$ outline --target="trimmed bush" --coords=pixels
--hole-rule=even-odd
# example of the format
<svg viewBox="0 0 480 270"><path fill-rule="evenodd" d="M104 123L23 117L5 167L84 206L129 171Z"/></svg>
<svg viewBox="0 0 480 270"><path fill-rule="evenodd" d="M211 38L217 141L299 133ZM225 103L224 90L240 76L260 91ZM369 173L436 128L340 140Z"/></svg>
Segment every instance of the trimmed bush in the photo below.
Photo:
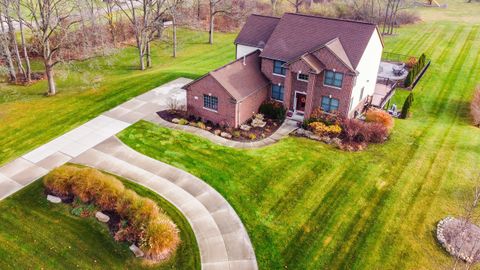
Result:
<svg viewBox="0 0 480 270"><path fill-rule="evenodd" d="M344 119L342 122L342 134L341 136L344 142L349 143L380 143L385 141L388 137L388 130L383 124L379 123L373 123L365 122L355 119Z"/></svg>
<svg viewBox="0 0 480 270"><path fill-rule="evenodd" d="M410 108L414 100L413 95L413 93L410 93L407 97L402 107L401 114L400 113L400 118L405 119L408 117Z"/></svg>
<svg viewBox="0 0 480 270"><path fill-rule="evenodd" d="M134 191L126 189L123 184L119 180L112 176L104 174L97 170L90 168L80 168L72 166L63 166L54 170L44 178L44 184L48 192L61 197L72 195L83 203L94 205L104 211L114 211L126 222L121 222L119 230L114 235L115 240L120 241L128 241L137 244L144 252L146 258L155 261L161 261L167 259L176 249L180 243L179 232L175 224L161 210L152 200L138 196ZM84 212L84 208L79 208L75 211L80 214Z"/></svg>
<svg viewBox="0 0 480 270"><path fill-rule="evenodd" d="M392 116L386 112L382 110L378 109L369 109L365 114L367 123L368 122L379 123L385 126L389 132L391 131L394 126L394 121Z"/></svg>
<svg viewBox="0 0 480 270"><path fill-rule="evenodd" d="M410 67L410 70L404 82L404 86L407 87L411 86L414 82L417 77L423 69L425 67L427 59L426 60L426 56L424 53L419 57L418 61ZM408 66L411 64L409 59L409 61L405 64Z"/></svg>
<svg viewBox="0 0 480 270"><path fill-rule="evenodd" d="M281 121L285 119L286 115L286 110L283 105L282 103L276 101L270 100L264 102L260 105L259 112L259 113L264 115L266 117L273 120L279 120Z"/></svg>
<svg viewBox="0 0 480 270"><path fill-rule="evenodd" d="M473 119L473 124L478 127L480 127L480 86L477 86L477 87L474 94L473 99L470 105L471 115Z"/></svg>
<svg viewBox="0 0 480 270"><path fill-rule="evenodd" d="M341 132L342 130L340 126L338 125L330 125L328 126L321 122L313 122L309 124L309 126L316 135L322 136L326 135L331 136L338 136Z"/></svg>

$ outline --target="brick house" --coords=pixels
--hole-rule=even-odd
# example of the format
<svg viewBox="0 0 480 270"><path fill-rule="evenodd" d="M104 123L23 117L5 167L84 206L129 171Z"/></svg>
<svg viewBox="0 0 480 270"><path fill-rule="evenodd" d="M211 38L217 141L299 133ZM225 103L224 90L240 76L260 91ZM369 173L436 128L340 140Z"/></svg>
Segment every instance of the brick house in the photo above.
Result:
<svg viewBox="0 0 480 270"><path fill-rule="evenodd" d="M235 41L237 60L207 74L184 87L187 91L187 112L214 122L236 127L249 119L265 99L273 99L283 103L291 118L300 120L309 116L314 109L318 107L327 112L336 113L344 117L355 117L362 112L364 107L374 94L383 47L383 42L375 24L355 21L327 18L307 15L286 13L280 18L256 15L250 15Z"/></svg>

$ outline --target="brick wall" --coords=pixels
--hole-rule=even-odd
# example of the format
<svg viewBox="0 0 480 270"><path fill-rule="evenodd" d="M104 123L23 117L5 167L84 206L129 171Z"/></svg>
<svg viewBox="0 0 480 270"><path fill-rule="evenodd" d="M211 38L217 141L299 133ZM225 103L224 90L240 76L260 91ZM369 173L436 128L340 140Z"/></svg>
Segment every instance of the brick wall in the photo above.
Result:
<svg viewBox="0 0 480 270"><path fill-rule="evenodd" d="M193 115L197 117L201 117L205 121L209 120L216 123L233 127L235 126L236 108L235 100L225 91L221 85L209 75L207 76L188 87L187 92L187 111L189 115ZM218 97L218 111L214 112L203 108L203 96L204 94Z"/></svg>
<svg viewBox="0 0 480 270"><path fill-rule="evenodd" d="M252 117L254 113L257 113L260 106L267 98L269 91L270 87L268 86L264 88L251 95L244 100L240 102L239 107L239 120L238 124L242 124Z"/></svg>

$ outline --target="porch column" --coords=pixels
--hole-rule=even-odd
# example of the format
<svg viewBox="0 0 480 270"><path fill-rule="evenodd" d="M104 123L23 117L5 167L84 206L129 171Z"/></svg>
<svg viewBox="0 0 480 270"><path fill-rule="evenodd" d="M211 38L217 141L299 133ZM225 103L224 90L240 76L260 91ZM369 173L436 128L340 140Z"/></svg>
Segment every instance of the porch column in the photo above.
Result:
<svg viewBox="0 0 480 270"><path fill-rule="evenodd" d="M308 118L312 112L313 110L314 105L313 102L315 86L317 78L317 75L315 74L309 74L307 88L306 100L305 113L305 118Z"/></svg>
<svg viewBox="0 0 480 270"><path fill-rule="evenodd" d="M286 75L284 82L284 105L288 111L290 109L292 93L292 72L289 71L291 70L287 70Z"/></svg>

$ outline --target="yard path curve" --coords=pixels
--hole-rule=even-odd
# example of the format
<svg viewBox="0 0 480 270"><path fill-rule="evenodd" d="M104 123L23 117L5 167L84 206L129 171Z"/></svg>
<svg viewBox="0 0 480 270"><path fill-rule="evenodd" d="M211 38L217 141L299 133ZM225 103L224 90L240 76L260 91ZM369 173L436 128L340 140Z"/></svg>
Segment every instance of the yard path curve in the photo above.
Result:
<svg viewBox="0 0 480 270"><path fill-rule="evenodd" d="M201 259L202 269L258 269L253 248L247 232L239 217L230 205L217 191L200 179L184 171L139 153L125 145L115 137L112 137L83 153L70 162L92 167L118 175L140 184L154 191L172 203L182 212L189 222L195 234L199 247Z"/></svg>
<svg viewBox="0 0 480 270"><path fill-rule="evenodd" d="M192 80L180 78L156 88L130 100L104 113L80 126L16 159L0 167L0 200L9 196L43 176L53 169L68 162L74 162L94 167L114 173L141 184L153 190L174 204L185 216L191 225L199 246L202 269L243 270L258 269L256 258L249 236L236 212L220 194L203 181L186 172L145 156L124 145L114 135L141 119L149 120L160 110L167 108L169 97L185 101L185 91L180 88Z"/></svg>

